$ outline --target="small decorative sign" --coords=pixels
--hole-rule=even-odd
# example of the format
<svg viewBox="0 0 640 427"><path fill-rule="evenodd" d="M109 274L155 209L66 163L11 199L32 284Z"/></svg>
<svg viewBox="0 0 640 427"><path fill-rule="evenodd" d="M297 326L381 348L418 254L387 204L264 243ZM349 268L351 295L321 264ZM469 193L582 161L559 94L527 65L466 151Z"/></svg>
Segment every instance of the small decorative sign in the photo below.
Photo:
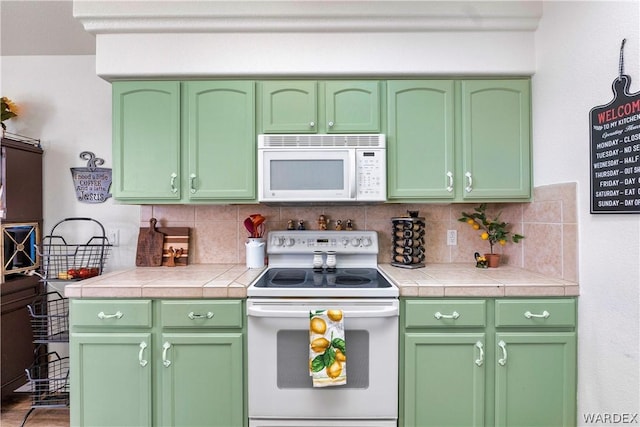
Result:
<svg viewBox="0 0 640 427"><path fill-rule="evenodd" d="M80 158L87 161L87 167L70 168L76 194L77 200L86 203L103 203L112 196L109 192L112 180L112 169L97 167L104 164L104 160L96 157L94 153L86 151L80 152Z"/></svg>
<svg viewBox="0 0 640 427"><path fill-rule="evenodd" d="M628 94L631 78L623 73L623 50L626 38L620 47L620 75L613 81L612 88L615 98L605 105L595 107L590 111L591 153L591 213L640 213L640 93Z"/></svg>

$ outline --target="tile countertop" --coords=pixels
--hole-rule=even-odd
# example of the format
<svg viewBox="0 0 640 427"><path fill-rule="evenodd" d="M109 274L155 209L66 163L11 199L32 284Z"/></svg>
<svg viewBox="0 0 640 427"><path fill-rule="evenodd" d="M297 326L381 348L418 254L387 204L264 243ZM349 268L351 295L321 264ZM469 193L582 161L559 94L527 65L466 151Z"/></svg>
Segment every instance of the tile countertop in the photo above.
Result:
<svg viewBox="0 0 640 427"><path fill-rule="evenodd" d="M247 269L244 264L195 264L184 267L142 267L112 272L93 278L65 285L65 296L69 298L246 298L246 289L265 269ZM400 296L407 297L554 297L579 295L579 285L575 283L546 277L540 274L517 268L504 266L494 269L479 269L470 263L428 264L425 268L409 269L394 267L389 264L380 264L380 270L400 288Z"/></svg>

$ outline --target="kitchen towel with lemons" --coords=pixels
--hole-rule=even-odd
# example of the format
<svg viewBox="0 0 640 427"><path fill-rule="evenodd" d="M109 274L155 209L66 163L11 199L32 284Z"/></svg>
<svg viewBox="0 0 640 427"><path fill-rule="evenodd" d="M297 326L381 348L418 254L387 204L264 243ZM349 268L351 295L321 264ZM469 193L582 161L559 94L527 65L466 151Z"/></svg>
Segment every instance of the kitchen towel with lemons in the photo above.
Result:
<svg viewBox="0 0 640 427"><path fill-rule="evenodd" d="M342 310L332 309L310 311L310 323L309 336L310 340L309 365L314 387L320 387L346 385L346 351L344 327Z"/></svg>

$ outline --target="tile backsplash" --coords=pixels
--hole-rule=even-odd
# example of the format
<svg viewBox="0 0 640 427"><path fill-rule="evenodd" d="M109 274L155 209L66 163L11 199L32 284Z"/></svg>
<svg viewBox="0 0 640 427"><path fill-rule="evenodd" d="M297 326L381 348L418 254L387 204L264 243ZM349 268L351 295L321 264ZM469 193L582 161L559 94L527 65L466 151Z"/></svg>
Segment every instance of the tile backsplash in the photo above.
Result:
<svg viewBox="0 0 640 427"><path fill-rule="evenodd" d="M333 229L336 220L352 219L355 230L376 230L379 235L380 250L378 259L381 264L391 262L391 217L405 216L408 210L417 210L426 223L426 263L443 263L474 262L473 253L489 251L489 243L480 239L479 234L468 225L457 220L461 211L472 211L476 204L377 204L358 206L330 206L278 207L259 204L249 205L163 205L141 206L141 227L147 227L151 217L157 218L160 226L191 227L190 263L245 263L245 242L248 235L242 222L251 214L260 213L266 217L266 230L285 230L288 220L304 220L307 229L318 229L318 216L323 213L330 221L329 229ZM501 213L501 219L511 224L511 231L525 235L524 239L518 244L510 243L496 250L503 255L502 263L541 273L547 276L574 282L578 282L578 234L576 193L576 183L564 183L534 188L534 201L529 203L490 204L487 211L491 214ZM457 246L447 246L447 230L457 230Z"/></svg>

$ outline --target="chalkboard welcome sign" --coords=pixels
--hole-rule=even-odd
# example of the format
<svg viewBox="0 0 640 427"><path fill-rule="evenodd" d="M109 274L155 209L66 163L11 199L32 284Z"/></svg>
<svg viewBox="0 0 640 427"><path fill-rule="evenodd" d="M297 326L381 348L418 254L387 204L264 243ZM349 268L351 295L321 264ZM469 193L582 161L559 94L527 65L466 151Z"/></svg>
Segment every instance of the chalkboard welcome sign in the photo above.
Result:
<svg viewBox="0 0 640 427"><path fill-rule="evenodd" d="M593 108L590 113L591 148L591 213L640 213L640 93L628 94L631 78L623 73L623 62L622 51L625 42L623 39L620 58L620 76L613 81L612 88L615 98L608 104Z"/></svg>

